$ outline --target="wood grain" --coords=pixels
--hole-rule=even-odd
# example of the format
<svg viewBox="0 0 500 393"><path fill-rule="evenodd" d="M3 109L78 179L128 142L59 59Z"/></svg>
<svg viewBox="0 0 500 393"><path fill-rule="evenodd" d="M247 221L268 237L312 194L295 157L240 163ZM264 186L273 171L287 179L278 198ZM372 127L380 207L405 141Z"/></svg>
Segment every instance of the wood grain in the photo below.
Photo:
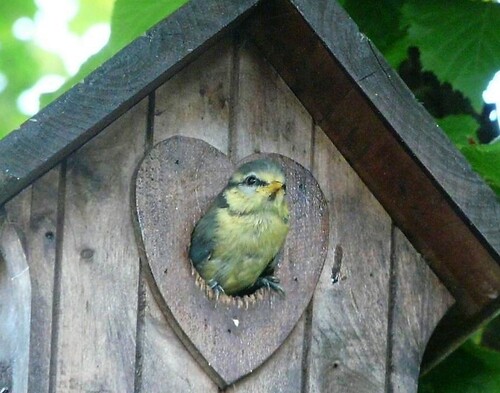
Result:
<svg viewBox="0 0 500 393"><path fill-rule="evenodd" d="M391 344L388 384L390 392L416 393L418 389L418 381L421 361L428 341L436 326L446 312L455 301L443 285L432 272L421 256L416 252L411 244L399 229L393 228L393 259L394 263L392 275L394 281L393 290L393 305L391 319L392 324L389 337Z"/></svg>
<svg viewBox="0 0 500 393"><path fill-rule="evenodd" d="M192 0L170 17L160 23L138 38L57 100L26 122L17 130L7 136L0 144L0 204L4 203L35 179L47 171L62 159L89 140L104 128L179 70L184 65L206 49L216 36L227 30L256 4L259 0L222 0L215 2L200 0Z"/></svg>
<svg viewBox="0 0 500 393"><path fill-rule="evenodd" d="M500 225L500 207L492 192L471 170L465 160L440 131L430 116L416 102L407 88L380 58L378 53L335 2L300 0L292 1L276 0L264 3L248 24L249 32L259 47L319 124L413 243L426 257L433 269L457 299L464 312L473 315L489 305L500 293Z"/></svg>
<svg viewBox="0 0 500 393"><path fill-rule="evenodd" d="M154 107L152 115L153 143L157 143L174 135L182 135L202 138L222 151L227 152L228 147L229 95L231 75L232 53L231 39L225 39L208 50L156 90ZM144 332L140 352L142 365L139 371L141 384L139 392L149 393L154 386L168 386L179 391L216 391L217 387L180 342L171 326L166 322L166 318L162 313L151 294L148 283L145 301ZM184 369L189 369L189 375L181 375Z"/></svg>
<svg viewBox="0 0 500 393"><path fill-rule="evenodd" d="M57 350L53 353L55 368L52 389L56 391L87 391L132 392L134 387L137 312L138 302L139 258L132 228L129 203L133 173L144 151L147 108L146 102L141 102L68 160L65 181L64 218L60 278L57 308L57 320L55 340Z"/></svg>
<svg viewBox="0 0 500 393"><path fill-rule="evenodd" d="M310 169L312 160L312 119L278 74L246 38L235 35L235 54L232 93L231 134L231 144L230 149L232 160L239 160L250 154L257 152L276 152L291 158ZM254 374L235 384L231 391L238 392L300 392L303 384L304 338L308 332L305 327L306 314L305 312L290 335L273 355Z"/></svg>
<svg viewBox="0 0 500 393"><path fill-rule="evenodd" d="M281 164L288 182L287 195L291 212L290 229L280 263L276 273L287 293L286 299L267 295L261 300L254 301L237 298L227 298L229 302L216 302L205 295L196 284L187 255L190 236L195 224L211 202L224 186L235 167L223 154L201 140L179 137L173 137L155 146L141 164L137 177L136 197L138 226L141 231L145 254L160 295L163 301L160 305L186 346L221 387L231 384L260 365L288 336L310 300L325 257L328 216L321 191L308 171L290 159L276 155L265 156ZM256 154L244 160L251 160L264 157ZM181 299L191 299L188 307ZM169 185L167 190L161 185Z"/></svg>
<svg viewBox="0 0 500 393"><path fill-rule="evenodd" d="M6 204L9 223L15 227L23 241L30 273L31 283L31 309L29 361L28 392L49 392L52 342L52 324L56 257L58 200L58 191L60 172L59 166L36 181L30 186Z"/></svg>
<svg viewBox="0 0 500 393"><path fill-rule="evenodd" d="M59 234L57 230L59 180L60 176L60 165L33 183L31 199L29 227L25 233L27 251L32 283L30 356L29 375L29 392L48 393L49 391L52 340L52 323L56 258L56 251Z"/></svg>
<svg viewBox="0 0 500 393"><path fill-rule="evenodd" d="M391 220L387 214L323 132L317 127L315 142L315 163L314 172L328 200L330 213L330 238L328 255L314 299L313 308L311 353L309 359L310 375L306 392L317 392L368 393L385 392L388 317L389 279L391 243Z"/></svg>
<svg viewBox="0 0 500 393"><path fill-rule="evenodd" d="M172 328L168 324L166 317L160 309L149 288L149 284L145 280L145 302L146 306L145 313L145 329L143 338L141 380L139 392L155 392L159 391L180 392L217 392L218 388L187 350Z"/></svg>
<svg viewBox="0 0 500 393"><path fill-rule="evenodd" d="M479 237L484 238L495 251L497 262L500 251L500 205L491 189L473 172L465 159L436 125L434 118L418 103L412 93L366 36L360 33L357 27L337 2L325 0L291 0L309 25L313 27L324 44L343 66L352 79L371 103L373 109L383 114L385 120L396 135L430 176L437 182L460 212L472 223L479 233Z"/></svg>
<svg viewBox="0 0 500 393"><path fill-rule="evenodd" d="M233 159L240 160L244 157L254 153L265 152L274 152L288 156L307 168L311 166L312 148L312 120L309 114L277 73L249 41L243 41L242 47L238 52L239 57L238 62L239 66L237 75L238 85L234 117L235 117L232 143L234 148L231 154Z"/></svg>
<svg viewBox="0 0 500 393"><path fill-rule="evenodd" d="M0 389L7 389L7 391L23 393L27 392L30 338L31 286L30 277L26 256L20 239L14 226L8 222L4 210L0 216L0 344Z"/></svg>
<svg viewBox="0 0 500 393"><path fill-rule="evenodd" d="M173 135L183 135L202 139L226 154L228 146L229 107L232 64L232 43L230 38L225 38L208 50L178 73L156 91L154 115L154 144Z"/></svg>

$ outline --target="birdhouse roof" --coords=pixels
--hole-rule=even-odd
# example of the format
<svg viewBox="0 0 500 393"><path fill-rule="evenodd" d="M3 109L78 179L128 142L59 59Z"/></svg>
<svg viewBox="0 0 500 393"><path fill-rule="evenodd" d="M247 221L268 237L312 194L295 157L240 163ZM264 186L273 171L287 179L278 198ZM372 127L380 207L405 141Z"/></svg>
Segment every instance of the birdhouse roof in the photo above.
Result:
<svg viewBox="0 0 500 393"><path fill-rule="evenodd" d="M461 308L474 325L494 314L499 307L498 294L500 287L500 205L491 189L472 171L469 164L451 143L370 41L359 30L342 8L333 0L191 0L182 8L138 38L91 74L0 142L0 205L4 203L93 137L204 51L221 36L236 28L253 42L277 71L392 217L455 297Z"/></svg>

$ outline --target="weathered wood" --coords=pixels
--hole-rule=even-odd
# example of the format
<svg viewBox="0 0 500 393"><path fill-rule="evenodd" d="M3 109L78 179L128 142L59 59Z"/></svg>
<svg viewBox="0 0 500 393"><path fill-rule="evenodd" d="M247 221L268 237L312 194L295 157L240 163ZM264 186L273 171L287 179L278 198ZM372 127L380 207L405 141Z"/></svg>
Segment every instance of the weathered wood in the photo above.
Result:
<svg viewBox="0 0 500 393"><path fill-rule="evenodd" d="M397 76L381 59L377 52L334 1L286 0L264 2L249 23L249 31L259 47L364 181L411 240L426 257L434 270L454 295L467 313L473 314L485 307L497 297L500 289L500 207L492 192L471 170L465 160L440 131L430 116L417 104L409 91Z"/></svg>
<svg viewBox="0 0 500 393"><path fill-rule="evenodd" d="M208 47L214 37L224 32L256 4L259 0L222 0L214 2L203 0L192 0L166 20L160 23L138 38L61 97L22 125L19 129L7 136L0 144L0 206L35 179L50 169L66 156L86 142L171 76L196 55Z"/></svg>
<svg viewBox="0 0 500 393"><path fill-rule="evenodd" d="M287 192L291 213L290 230L276 273L287 293L286 300L264 294L263 298L225 297L227 302L211 299L197 286L187 254L191 233L195 224L215 197L225 185L235 167L222 153L198 139L173 137L157 145L147 154L138 171L136 192L137 220L142 236L144 251L161 300L160 305L185 344L221 387L231 384L260 365L288 336L310 300L322 267L326 251L328 215L321 191L308 171L290 159L276 155L266 155L282 166L288 183ZM261 158L262 154L246 157L244 161ZM180 299L190 299L189 305ZM168 189L162 188L167 183Z"/></svg>
<svg viewBox="0 0 500 393"><path fill-rule="evenodd" d="M454 300L399 230L391 227L390 219L322 131L318 127L315 148L315 173L329 199L332 231L329 254L313 303L312 337L309 391L356 392L416 392L420 365L427 341L438 322Z"/></svg>
<svg viewBox="0 0 500 393"><path fill-rule="evenodd" d="M230 154L235 161L255 152L276 152L292 158L310 170L312 158L312 120L310 116L276 72L262 57L260 53L245 38L237 36L235 41L233 85L232 86L231 139ZM309 333L305 328L306 315L303 315L290 335L273 355L257 371L235 385L233 390L240 393L249 392L300 392L303 385L304 335Z"/></svg>
<svg viewBox="0 0 500 393"><path fill-rule="evenodd" d="M323 132L317 127L314 152L315 160L314 173L329 202L330 218L330 238L328 256L314 298L313 306L312 335L309 363L310 373L307 383L308 392L376 393L385 391L388 315L391 221L387 214Z"/></svg>
<svg viewBox="0 0 500 393"><path fill-rule="evenodd" d="M49 393L49 387L51 358L53 301L56 259L56 247L58 240L57 223L60 165L33 183L30 201L30 217L29 226L25 231L27 253L32 285L31 314L30 360L29 371L29 391L36 393Z"/></svg>
<svg viewBox="0 0 500 393"><path fill-rule="evenodd" d="M227 388L226 393L252 393L256 392L260 393L271 392L275 393L286 392L301 392L301 387L303 375L303 370L301 369L303 362L303 343L305 331L305 312L290 334L283 343L269 359L265 361L263 365L241 380Z"/></svg>
<svg viewBox="0 0 500 393"><path fill-rule="evenodd" d="M307 168L311 166L312 136L313 122L309 114L274 69L263 59L261 54L247 41L243 41L243 46L239 52L237 81L238 85L236 101L234 107L234 123L232 133L232 143L234 147L231 152L232 159L239 160L253 153L264 152L275 152L291 158Z"/></svg>
<svg viewBox="0 0 500 393"><path fill-rule="evenodd" d="M406 85L369 40L359 32L358 28L336 1L324 0L291 0L304 18L315 30L317 35L342 65L370 101L373 109L383 114L385 120L395 134L434 180L442 187L447 197L451 199L453 206L459 209L459 215L465 215L479 233L477 237L485 239L493 250L489 250L500 263L500 205L493 192L471 169L469 164L438 127L434 119L417 101Z"/></svg>
<svg viewBox="0 0 500 393"><path fill-rule="evenodd" d="M32 198L32 187L30 186L25 189L14 199L5 204L5 209L8 222L14 226L18 232L23 242L28 239L26 235L28 233L30 225L31 208Z"/></svg>
<svg viewBox="0 0 500 393"><path fill-rule="evenodd" d="M144 143L146 127L147 103L141 102L109 127L93 141L74 154L68 161L65 178L64 217L59 283L56 287L55 342L53 379L51 388L55 391L91 391L132 392L134 387L137 311L138 306L139 258L130 216L130 196L133 173L144 152Z"/></svg>
<svg viewBox="0 0 500 393"><path fill-rule="evenodd" d="M392 240L393 254L393 270L391 276L394 283L391 294L393 297L390 321L392 325L389 332L390 348L390 359L387 384L389 392L416 393L418 389L418 381L421 361L428 341L436 325L454 301L446 289L433 273L420 255L416 253L413 247L399 229L394 228Z"/></svg>
<svg viewBox="0 0 500 393"><path fill-rule="evenodd" d="M14 226L8 222L4 210L0 216L0 390L23 393L27 392L30 337L31 286L28 265L23 246Z"/></svg>
<svg viewBox="0 0 500 393"><path fill-rule="evenodd" d="M446 139L369 42L334 1L320 0L273 0L260 2L260 9L251 15L247 11L259 2L255 0L230 0L218 1L192 0L187 6L140 38L88 78L0 143L0 205L75 149L76 149L143 97L173 75L210 45L218 36L238 24L242 16L251 16L250 30L253 38L306 107L372 190L408 237L426 257L433 269L456 297L460 306L469 314L473 314L464 327L452 322L456 329L445 336L456 342L464 333L495 313L499 307L500 269L498 265L500 245L500 208L493 195ZM229 113L231 136L228 140L215 138L221 149L226 142L237 156L239 143L234 121L238 103L230 100L235 110ZM296 142L285 144L287 133L279 133L272 147L297 146ZM215 97L213 108L217 105L221 91L226 92L226 86L206 96ZM263 149L255 139L253 149ZM197 26L189 30L184 26Z"/></svg>
<svg viewBox="0 0 500 393"><path fill-rule="evenodd" d="M232 65L232 44L230 39L225 38L204 53L156 91L154 118L154 144L173 135L183 135L202 139L226 154L228 147L229 108Z"/></svg>
<svg viewBox="0 0 500 393"><path fill-rule="evenodd" d="M174 135L182 135L202 138L226 154L228 147L229 95L232 65L232 48L230 40L222 40L174 76L156 91L151 127L153 131L152 140L157 143ZM148 291L145 300L144 334L139 355L143 361L139 369L141 385L139 392L149 393L154 386L168 386L174 391L217 391L217 387L180 342L169 323L157 323L166 317L160 315L159 306ZM179 370L189 368L189 375L179 375ZM178 374L178 378L166 378ZM158 336L162 338L159 345Z"/></svg>
<svg viewBox="0 0 500 393"><path fill-rule="evenodd" d="M218 388L195 360L188 352L169 324L153 297L148 283L144 282L145 292L145 325L142 348L142 369L137 371L142 373L139 392L157 392L161 391L176 392L217 392ZM187 305L189 300L185 299Z"/></svg>

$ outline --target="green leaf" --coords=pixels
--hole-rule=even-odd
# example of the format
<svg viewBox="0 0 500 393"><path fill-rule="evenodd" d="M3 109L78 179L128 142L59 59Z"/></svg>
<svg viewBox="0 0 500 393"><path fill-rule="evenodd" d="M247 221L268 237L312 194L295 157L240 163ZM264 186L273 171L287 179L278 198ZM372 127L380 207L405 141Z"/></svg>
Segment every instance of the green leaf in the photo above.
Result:
<svg viewBox="0 0 500 393"><path fill-rule="evenodd" d="M473 169L480 174L495 192L500 196L500 142L484 145L472 145L462 146L460 149L470 163Z"/></svg>
<svg viewBox="0 0 500 393"><path fill-rule="evenodd" d="M465 146L474 143L478 143L476 136L476 132L480 124L471 116L465 115L451 115L442 119L438 119L438 123L447 135L456 146Z"/></svg>
<svg viewBox="0 0 500 393"><path fill-rule="evenodd" d="M87 60L81 67L77 74L72 77L59 89L55 93L44 94L41 98L42 107L53 101L63 93L82 80L99 66L109 59L125 46L141 35L150 28L185 4L189 0L143 0L139 2L136 0L116 0L111 23L111 36L107 45L99 52Z"/></svg>
<svg viewBox="0 0 500 393"><path fill-rule="evenodd" d="M371 39L380 51L384 52L389 48L397 41L403 38L405 34L405 30L400 27L401 11L403 0L386 0L373 2L373 0L345 0L344 7L351 17L355 20L361 31Z"/></svg>
<svg viewBox="0 0 500 393"><path fill-rule="evenodd" d="M394 69L398 69L401 63L408 58L408 49L411 45L411 41L406 34L404 36L392 43L392 45L386 48L383 52L385 58Z"/></svg>
<svg viewBox="0 0 500 393"><path fill-rule="evenodd" d="M19 125L22 121L26 120L27 116L20 113L17 107L16 102L20 92L30 87L42 74L42 66L39 61L42 57L42 52L32 45L18 40L13 36L12 29L13 23L18 19L22 17L27 17L32 18L37 8L32 1L22 1L10 2L0 1L0 72L7 78L7 84L4 90L0 92L0 139Z"/></svg>
<svg viewBox="0 0 500 393"><path fill-rule="evenodd" d="M421 379L419 385L419 393L495 393L500 392L500 353L480 346L469 340L457 350L449 356L445 362L443 362Z"/></svg>
<svg viewBox="0 0 500 393"><path fill-rule="evenodd" d="M421 0L409 0L402 9L404 21L409 25L408 32L411 44L420 48L422 62L424 69L434 72L441 81L451 83L455 89L462 91L471 101L478 113L482 105L482 93L488 82L500 68L500 4L489 2L462 0L447 1Z"/></svg>
<svg viewBox="0 0 500 393"><path fill-rule="evenodd" d="M120 49L132 41L153 26L185 4L189 0L144 0L140 1L134 0L116 0L112 18L112 29L110 41L110 47ZM186 26L187 29L192 26Z"/></svg>
<svg viewBox="0 0 500 393"><path fill-rule="evenodd" d="M110 23L113 7L114 0L79 0L80 6L78 12L75 17L70 23L70 27L72 31L79 35L81 35L86 32L88 28L97 23Z"/></svg>

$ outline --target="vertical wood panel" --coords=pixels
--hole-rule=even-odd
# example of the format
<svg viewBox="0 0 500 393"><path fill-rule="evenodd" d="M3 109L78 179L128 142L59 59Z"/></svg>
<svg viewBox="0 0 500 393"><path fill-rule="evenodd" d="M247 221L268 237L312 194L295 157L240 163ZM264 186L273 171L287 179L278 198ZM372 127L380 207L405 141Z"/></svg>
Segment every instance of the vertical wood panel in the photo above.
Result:
<svg viewBox="0 0 500 393"><path fill-rule="evenodd" d="M306 391L314 392L371 393L384 392L385 386L390 254L391 224L390 218L339 153L321 129L317 128L315 143L315 164L314 173L329 203L331 226L329 252L314 298L313 309L311 349L309 360L310 373Z"/></svg>
<svg viewBox="0 0 500 393"><path fill-rule="evenodd" d="M156 99L154 123L154 143L158 142L174 135L182 135L202 139L227 154L228 145L229 100L230 90L230 78L232 55L232 46L230 40L224 40L210 49L172 78L156 91Z"/></svg>
<svg viewBox="0 0 500 393"><path fill-rule="evenodd" d="M238 96L235 107L235 127L232 144L233 145L232 158L236 161L255 152L274 152L288 156L307 168L311 167L312 122L311 117L281 78L254 47L244 42L240 51Z"/></svg>
<svg viewBox="0 0 500 393"><path fill-rule="evenodd" d="M29 360L31 293L30 275L26 257L22 243L15 226L8 221L4 210L0 215L0 391L7 391L23 393L28 391L28 368Z"/></svg>
<svg viewBox="0 0 500 393"><path fill-rule="evenodd" d="M232 62L232 46L230 40L224 40L213 47L177 74L156 91L154 113L153 142L157 143L174 135L181 135L203 139L223 152L228 153L228 132L230 89ZM139 392L150 393L154 388L175 391L190 391L217 392L217 388L182 344L166 320L151 294L149 283L145 283L145 307L141 354L142 362Z"/></svg>
<svg viewBox="0 0 500 393"><path fill-rule="evenodd" d="M307 168L311 168L312 134L312 121L310 116L276 72L250 44L243 42L236 52L237 54L234 81L239 84L233 87L233 92L238 96L232 97L234 110L232 126L231 157L235 162L255 152L274 152L290 157ZM305 316L302 316L288 338L276 352L257 370L228 390L238 392L300 392L302 383L302 374L304 327Z"/></svg>
<svg viewBox="0 0 500 393"><path fill-rule="evenodd" d="M147 106L145 100L124 115L68 159L67 167L64 218L64 235L61 251L60 294L57 302L58 321L56 339L54 381L53 390L58 392L75 391L132 392L134 381L136 321L137 317L137 293L139 269L139 258L131 223L130 194L132 175L144 151Z"/></svg>
<svg viewBox="0 0 500 393"><path fill-rule="evenodd" d="M49 389L52 327L54 272L56 260L56 244L58 236L57 230L58 198L58 191L60 171L59 166L49 172L33 184L32 191L30 224L27 234L27 250L31 276L32 288L32 302L29 379L29 391L35 393L47 393Z"/></svg>
<svg viewBox="0 0 500 393"><path fill-rule="evenodd" d="M392 311L391 348L392 352L391 357L389 385L389 392L416 393L418 389L418 381L420 365L427 342L440 319L452 304L454 300L423 259L416 251L399 229L395 228L393 237L394 261L394 267L393 276L395 280L394 295L394 307Z"/></svg>
<svg viewBox="0 0 500 393"><path fill-rule="evenodd" d="M210 378L188 352L174 331L168 324L165 317L154 299L147 283L145 283L145 328L142 354L143 358L142 369L142 381L139 391L144 393L165 391L172 392L216 392L217 388Z"/></svg>

